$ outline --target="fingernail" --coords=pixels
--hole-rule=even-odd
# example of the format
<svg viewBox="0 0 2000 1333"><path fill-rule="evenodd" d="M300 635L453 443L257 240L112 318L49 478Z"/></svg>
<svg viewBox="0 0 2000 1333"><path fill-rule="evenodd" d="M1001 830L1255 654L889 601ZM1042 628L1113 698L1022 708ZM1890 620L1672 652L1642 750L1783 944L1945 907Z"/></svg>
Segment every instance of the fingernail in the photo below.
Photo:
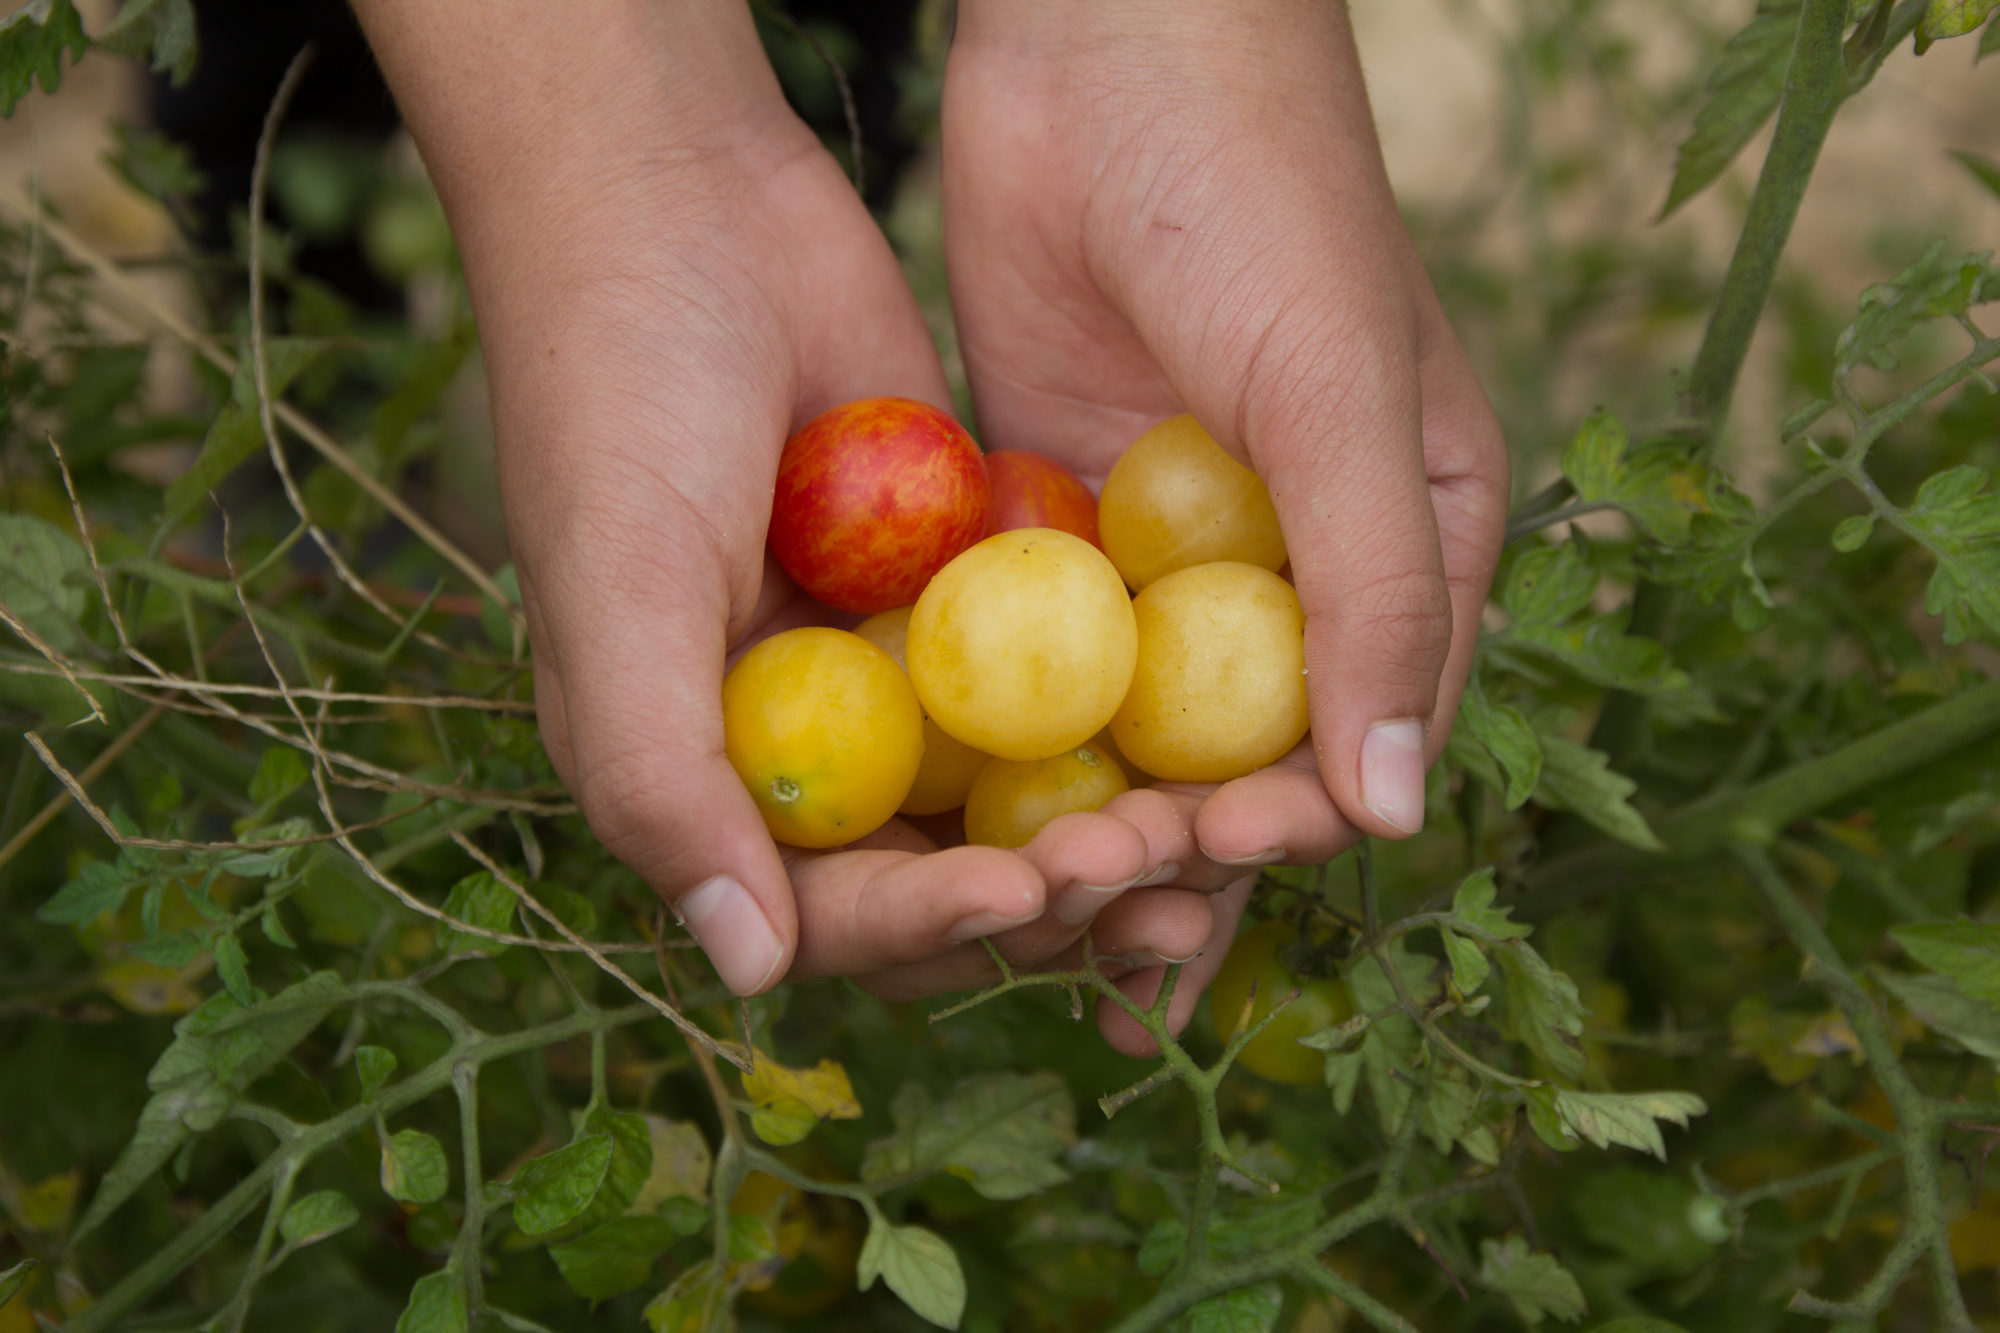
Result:
<svg viewBox="0 0 2000 1333"><path fill-rule="evenodd" d="M1199 957L1203 951L1199 949L1184 957L1172 958L1152 950L1141 950L1121 954L1100 956L1100 961L1118 963L1138 968L1168 965L1183 965Z"/></svg>
<svg viewBox="0 0 2000 1333"><path fill-rule="evenodd" d="M1287 852L1281 847L1271 847L1250 855L1233 857L1225 857L1203 849L1203 854L1211 861L1217 864L1235 866L1263 866L1278 863L1286 859Z"/></svg>
<svg viewBox="0 0 2000 1333"><path fill-rule="evenodd" d="M718 875L710 878L680 900L676 908L680 919L703 949L726 986L737 995L750 995L763 990L781 964L783 948L776 934L748 889L731 877Z"/></svg>
<svg viewBox="0 0 2000 1333"><path fill-rule="evenodd" d="M1423 724L1415 718L1406 718L1376 724L1365 737L1361 752L1360 781L1362 803L1372 812L1402 832L1414 834L1423 825L1425 769Z"/></svg>
<svg viewBox="0 0 2000 1333"><path fill-rule="evenodd" d="M947 938L953 942L962 943L992 935L1027 923L1035 919L1037 914L1032 913L1024 916L1006 917L990 911L981 911L962 919L947 932Z"/></svg>
<svg viewBox="0 0 2000 1333"><path fill-rule="evenodd" d="M1092 919L1118 896L1129 889L1155 886L1169 882L1179 874L1178 863L1168 862L1151 871L1123 883L1111 885L1096 885L1074 882L1058 895L1051 908L1057 919L1067 924L1079 925Z"/></svg>

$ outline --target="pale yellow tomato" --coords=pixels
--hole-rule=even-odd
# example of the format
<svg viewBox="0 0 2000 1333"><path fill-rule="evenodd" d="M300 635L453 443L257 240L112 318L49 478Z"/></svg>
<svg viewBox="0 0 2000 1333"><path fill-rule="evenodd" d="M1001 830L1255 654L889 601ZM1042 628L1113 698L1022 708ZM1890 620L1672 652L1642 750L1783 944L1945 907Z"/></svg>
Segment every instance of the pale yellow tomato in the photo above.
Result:
<svg viewBox="0 0 2000 1333"><path fill-rule="evenodd" d="M1299 1039L1346 1021L1353 1013L1352 1001L1338 976L1307 977L1293 971L1285 955L1298 950L1299 932L1293 924L1272 920L1249 928L1236 938L1209 991L1210 1018L1217 1038L1225 1043L1235 1034L1240 1020L1252 1027L1297 989L1297 997L1239 1053L1235 1063L1273 1081L1294 1084L1319 1083L1323 1077L1326 1054L1301 1044Z"/></svg>
<svg viewBox="0 0 2000 1333"><path fill-rule="evenodd" d="M1097 810L1115 796L1131 788L1111 749L1093 741L1049 758L1027 761L993 759L984 767L973 784L965 805L965 833L968 842L1006 848L1024 847L1048 822L1063 814Z"/></svg>
<svg viewBox="0 0 2000 1333"><path fill-rule="evenodd" d="M1102 748L1113 757L1124 774L1130 787L1141 787L1149 784L1154 778L1143 771L1118 749L1108 725L1092 737L1089 743Z"/></svg>
<svg viewBox="0 0 2000 1333"><path fill-rule="evenodd" d="M1246 774L1277 760L1299 742L1308 730L1301 607L1292 587L1271 571L1240 562L1219 562L1186 568L1155 581L1134 600L1140 647L1132 685L1109 728L1121 753L1145 772L1170 781L1223 781Z"/></svg>
<svg viewBox="0 0 2000 1333"><path fill-rule="evenodd" d="M779 633L749 649L728 673L722 691L726 753L777 841L808 848L838 847L871 833L894 815L911 788L923 751L922 714L907 678L887 652L853 633L822 627L805 627Z"/></svg>
<svg viewBox="0 0 2000 1333"><path fill-rule="evenodd" d="M928 815L942 813L963 806L974 781L991 756L951 736L925 712L923 720L924 753L914 782L899 812L908 815ZM870 616L853 631L887 652L900 667L906 667L906 639L913 607L904 607Z"/></svg>
<svg viewBox="0 0 2000 1333"><path fill-rule="evenodd" d="M1141 591L1158 578L1192 565L1220 561L1241 561L1276 572L1288 559L1271 498L1262 480L1224 451L1191 416L1183 414L1156 425L1136 440L1115 463L1104 484L1099 503L1100 536L1104 549L1131 588Z"/></svg>
<svg viewBox="0 0 2000 1333"><path fill-rule="evenodd" d="M1080 538L1054 529L1032 528L1004 532L970 547L935 576L915 605L908 628L907 656L910 678L925 709L952 737L999 758L1026 760L1046 758L1082 744L1112 717L1131 682L1138 644L1133 609L1119 575L1101 551Z"/></svg>

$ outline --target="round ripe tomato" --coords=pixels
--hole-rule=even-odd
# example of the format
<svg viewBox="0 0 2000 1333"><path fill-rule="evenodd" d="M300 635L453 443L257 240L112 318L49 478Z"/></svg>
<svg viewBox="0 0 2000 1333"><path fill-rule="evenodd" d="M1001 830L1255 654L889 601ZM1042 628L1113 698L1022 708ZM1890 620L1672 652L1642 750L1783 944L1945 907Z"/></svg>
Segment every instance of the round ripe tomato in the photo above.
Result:
<svg viewBox="0 0 2000 1333"><path fill-rule="evenodd" d="M891 657L873 644L847 631L805 626L772 636L746 651L723 681L722 695L726 754L756 803L774 839L799 847L824 848L848 844L874 831L893 816L911 788L923 751L922 715L908 680Z"/></svg>
<svg viewBox="0 0 2000 1333"><path fill-rule="evenodd" d="M923 720L924 751L915 780L898 813L909 815L937 815L963 806L979 772L991 757L951 736L925 712ZM912 607L904 607L874 615L854 628L854 632L887 652L900 667L906 667L906 639Z"/></svg>
<svg viewBox="0 0 2000 1333"><path fill-rule="evenodd" d="M1184 414L1160 423L1138 438L1114 464L1099 498L1099 523L1103 548L1131 587L1140 591L1162 576L1193 565L1217 561L1242 561L1274 572L1287 562L1284 542L1268 490L1254 473L1227 454L1192 417Z"/></svg>
<svg viewBox="0 0 2000 1333"><path fill-rule="evenodd" d="M798 1318L820 1313L840 1303L855 1292L855 1273L861 1239L851 1216L852 1206L829 1196L808 1195L762 1171L747 1174L730 1205L733 1216L759 1216L770 1229L779 1251L775 1259L761 1265L744 1282L742 1304L760 1313L781 1318Z"/></svg>
<svg viewBox="0 0 2000 1333"><path fill-rule="evenodd" d="M1008 848L1023 847L1050 821L1063 814L1095 810L1131 787L1111 750L1092 741L1047 759L1028 761L993 759L984 766L971 788L965 803L965 835L969 843Z"/></svg>
<svg viewBox="0 0 2000 1333"><path fill-rule="evenodd" d="M1296 988L1301 993L1239 1053L1235 1063L1273 1081L1294 1084L1319 1084L1324 1078L1324 1053L1300 1044L1298 1039L1346 1021L1354 1011L1345 987L1337 977L1306 978L1293 971L1285 959L1299 938L1296 926L1283 920L1258 924L1238 935L1209 992L1210 1016L1217 1038L1225 1042L1235 1033L1247 1002L1251 1005L1247 1022L1254 1025Z"/></svg>
<svg viewBox="0 0 2000 1333"><path fill-rule="evenodd" d="M910 678L928 713L952 736L990 755L1029 761L1061 753L1082 744L1112 717L1130 684L1138 644L1131 603L1117 572L1101 552L1076 536L1048 528L1012 530L986 539L954 559L929 584L913 609L906 647Z"/></svg>
<svg viewBox="0 0 2000 1333"><path fill-rule="evenodd" d="M833 408L808 422L787 442L779 462L768 538L773 555L803 590L824 604L867 615L913 602L934 573L985 533L991 488L977 445L958 423L941 410L913 400L883 397L862 400Z"/></svg>
<svg viewBox="0 0 2000 1333"><path fill-rule="evenodd" d="M1153 582L1133 601L1139 636L1139 654L1131 686L1110 726L1121 753L1146 772L1170 781L1227 781L1280 759L1305 736L1309 724L1304 672L1303 615L1295 591L1273 572L1243 563L1219 562L1182 569Z"/></svg>
<svg viewBox="0 0 2000 1333"><path fill-rule="evenodd" d="M1108 725L1091 738L1090 744L1100 747L1112 756L1124 774L1130 787L1140 787L1148 785L1154 780L1153 776L1143 771L1119 750Z"/></svg>
<svg viewBox="0 0 2000 1333"><path fill-rule="evenodd" d="M1066 531L1100 547L1096 497L1072 471L1055 460L1028 450L1000 450L985 454L985 464L993 492L986 535L1023 528L1046 527Z"/></svg>

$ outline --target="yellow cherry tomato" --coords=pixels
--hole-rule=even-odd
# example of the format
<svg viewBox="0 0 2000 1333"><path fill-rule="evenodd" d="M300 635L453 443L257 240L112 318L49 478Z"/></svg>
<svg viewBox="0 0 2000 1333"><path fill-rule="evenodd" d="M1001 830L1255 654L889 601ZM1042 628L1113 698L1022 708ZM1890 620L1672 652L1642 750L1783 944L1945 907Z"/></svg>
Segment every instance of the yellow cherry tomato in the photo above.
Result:
<svg viewBox="0 0 2000 1333"><path fill-rule="evenodd" d="M973 784L965 804L965 836L970 843L1007 848L1023 847L1050 821L1063 814L1095 810L1131 787L1111 750L1091 741L1047 759L1028 761L995 759L986 764Z"/></svg>
<svg viewBox="0 0 2000 1333"><path fill-rule="evenodd" d="M925 712L923 718L923 755L913 784L898 813L928 816L963 807L974 781L991 756L951 736ZM853 631L889 654L900 667L906 667L906 639L913 607L904 607L870 616Z"/></svg>
<svg viewBox="0 0 2000 1333"><path fill-rule="evenodd" d="M1211 1022L1218 1039L1227 1042L1235 1032L1249 1002L1248 1025L1259 1021L1296 988L1301 993L1237 1055L1236 1064L1272 1081L1295 1084L1320 1083L1324 1076L1324 1053L1300 1044L1298 1039L1347 1021L1354 1009L1345 987L1337 977L1306 978L1293 971L1285 959L1299 939L1296 926L1280 920L1255 925L1237 937L1209 992Z"/></svg>
<svg viewBox="0 0 2000 1333"><path fill-rule="evenodd" d="M1303 616L1295 590L1275 573L1246 563L1218 562L1176 571L1149 585L1134 601L1141 648L1131 686L1109 728L1121 753L1144 771L1167 781L1223 781L1255 771L1284 755L1304 737L1309 725L1304 675Z"/></svg>
<svg viewBox="0 0 2000 1333"><path fill-rule="evenodd" d="M1102 546L1128 584L1136 591L1179 569L1216 561L1242 561L1274 572L1286 564L1286 548L1269 492L1261 480L1222 449L1192 417L1184 414L1161 423L1140 436L1114 464L1100 495L1099 520Z"/></svg>
<svg viewBox="0 0 2000 1333"><path fill-rule="evenodd" d="M923 753L922 714L907 678L887 653L856 634L820 626L784 631L750 648L727 674L722 691L726 753L776 840L799 847L824 848L848 844L874 831L895 814L909 792Z"/></svg>
<svg viewBox="0 0 2000 1333"><path fill-rule="evenodd" d="M1089 743L1102 748L1113 757L1124 774L1130 787L1139 787L1147 785L1153 781L1153 776L1144 772L1117 748L1114 738L1108 725L1092 737Z"/></svg>
<svg viewBox="0 0 2000 1333"><path fill-rule="evenodd" d="M908 628L907 656L910 678L925 709L951 736L991 755L1014 760L1042 759L1078 747L1111 719L1130 684L1138 644L1132 606L1118 573L1098 548L1068 532L1032 527L997 534L964 551L935 576L915 605Z"/></svg>
<svg viewBox="0 0 2000 1333"><path fill-rule="evenodd" d="M797 1318L820 1313L842 1302L855 1291L855 1273L861 1240L851 1214L853 1206L828 1196L803 1194L800 1190L761 1171L748 1172L731 1203L732 1215L760 1217L770 1229L779 1251L775 1259L757 1266L743 1281L742 1304L761 1313L780 1318Z"/></svg>

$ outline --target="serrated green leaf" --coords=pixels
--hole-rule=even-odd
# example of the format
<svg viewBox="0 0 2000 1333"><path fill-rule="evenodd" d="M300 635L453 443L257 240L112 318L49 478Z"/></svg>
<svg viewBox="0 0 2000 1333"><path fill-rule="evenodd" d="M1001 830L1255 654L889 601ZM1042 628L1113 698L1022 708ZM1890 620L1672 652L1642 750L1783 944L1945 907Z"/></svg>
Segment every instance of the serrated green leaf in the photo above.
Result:
<svg viewBox="0 0 2000 1333"><path fill-rule="evenodd" d="M514 892L496 876L487 871L478 871L453 884L442 910L452 919L483 930L501 934L515 934L518 900ZM469 953L496 956L512 946L447 925L441 925L438 934L439 949L448 954Z"/></svg>
<svg viewBox="0 0 2000 1333"><path fill-rule="evenodd" d="M385 1083L398 1067L399 1062L394 1053L385 1048L372 1045L363 1045L356 1049L354 1058L357 1074L360 1080L364 1099L371 1098L374 1092Z"/></svg>
<svg viewBox="0 0 2000 1333"><path fill-rule="evenodd" d="M55 93L62 79L61 58L66 50L72 63L81 59L90 44L79 15L70 0L30 0L0 19L0 116L11 116L17 104L38 81L44 93Z"/></svg>
<svg viewBox="0 0 2000 1333"><path fill-rule="evenodd" d="M1268 1281L1254 1286L1238 1288L1203 1300L1188 1308L1168 1327L1175 1333L1271 1333L1284 1309L1283 1293L1275 1282Z"/></svg>
<svg viewBox="0 0 2000 1333"><path fill-rule="evenodd" d="M1980 27L1994 11L2000 0L1930 0L1921 25L1924 34L1930 41L1966 35Z"/></svg>
<svg viewBox="0 0 2000 1333"><path fill-rule="evenodd" d="M1580 503L1614 505L1651 539L1672 546L1687 542L1694 513L1707 511L1706 468L1677 446L1632 452L1626 427L1615 416L1601 411L1586 419L1566 450L1560 465Z"/></svg>
<svg viewBox="0 0 2000 1333"><path fill-rule="evenodd" d="M1065 1083L1054 1073L1040 1072L1031 1075L989 1074L963 1080L939 1103L915 1083L903 1087L889 1109L896 1132L869 1145L863 1163L862 1178L871 1183L944 1171L967 1180L986 1199L1023 1198L1069 1179L1056 1159L1076 1141L1073 1105Z"/></svg>
<svg viewBox="0 0 2000 1333"><path fill-rule="evenodd" d="M944 1240L920 1226L897 1226L882 1220L872 1225L857 1262L857 1279L864 1291L880 1277L909 1308L930 1323L950 1330L959 1327L967 1297L964 1276L955 1254Z"/></svg>
<svg viewBox="0 0 2000 1333"><path fill-rule="evenodd" d="M1969 998L2000 1005L2000 926L1963 919L1902 925L1888 932L1902 948L1925 967L1953 981Z"/></svg>
<svg viewBox="0 0 2000 1333"><path fill-rule="evenodd" d="M394 1333L468 1333L469 1317L462 1285L456 1272L448 1268L419 1279L413 1286L406 1307L397 1320Z"/></svg>
<svg viewBox="0 0 2000 1333"><path fill-rule="evenodd" d="M124 6L97 39L99 45L125 56L149 59L153 72L168 74L173 87L184 86L192 75L198 56L198 30L192 0L125 0Z"/></svg>
<svg viewBox="0 0 2000 1333"><path fill-rule="evenodd" d="M1489 867L1470 874L1455 890L1451 910L1452 917L1469 927L1499 939L1524 938L1532 934L1533 927L1511 920L1511 909L1493 907L1497 894L1494 871Z"/></svg>
<svg viewBox="0 0 2000 1333"><path fill-rule="evenodd" d="M1779 106L1801 8L1797 0L1761 0L1750 22L1729 40L1708 83L1707 96L1689 134L1680 146L1675 175L1660 216L1664 218L1718 178Z"/></svg>
<svg viewBox="0 0 2000 1333"><path fill-rule="evenodd" d="M381 1148L380 1182L386 1194L400 1202L420 1204L435 1203L445 1195L449 1181L449 1168L441 1143L430 1134L413 1128L406 1128L395 1133Z"/></svg>
<svg viewBox="0 0 2000 1333"><path fill-rule="evenodd" d="M1933 475L1919 488L1914 504L1903 513L1906 526L1938 561L1926 593L1925 611L1945 618L1945 642L1956 645L1981 628L1990 635L2000 634L2000 493L1987 489L1989 475L1984 468L1964 464Z"/></svg>
<svg viewBox="0 0 2000 1333"><path fill-rule="evenodd" d="M1992 272L1991 251L1947 257L1942 241L1936 241L1917 260L1887 281L1870 286L1861 293L1855 321L1839 335L1835 347L1837 373L1844 375L1865 364L1883 370L1895 370L1899 364L1892 347L1926 320L1960 317L1986 293Z"/></svg>
<svg viewBox="0 0 2000 1333"><path fill-rule="evenodd" d="M549 1246L549 1252L570 1289L590 1300L604 1300L644 1285L658 1259L680 1238L669 1222L655 1216L617 1217L570 1240Z"/></svg>
<svg viewBox="0 0 2000 1333"><path fill-rule="evenodd" d="M335 1190L322 1190L292 1201L280 1219L280 1235L287 1245L297 1247L308 1245L344 1230L360 1220L359 1211L345 1195Z"/></svg>
<svg viewBox="0 0 2000 1333"><path fill-rule="evenodd" d="M1575 1278L1549 1254L1530 1251L1522 1237L1511 1235L1500 1241L1485 1239L1480 1242L1481 1263L1477 1281L1482 1286L1506 1297L1524 1322L1534 1326L1550 1315L1567 1322L1577 1321L1587 1312L1587 1304Z"/></svg>
<svg viewBox="0 0 2000 1333"><path fill-rule="evenodd" d="M1506 986L1506 1023L1510 1036L1526 1045L1551 1072L1569 1081L1581 1078L1586 1064L1579 1037L1583 1029L1583 1010L1574 981L1549 966L1533 948L1518 939L1492 949L1492 960L1497 964Z"/></svg>
<svg viewBox="0 0 2000 1333"><path fill-rule="evenodd" d="M93 919L106 912L118 910L131 890L139 883L120 875L113 865L93 860L82 867L75 878L66 883L37 910L36 918L48 924L75 924Z"/></svg>
<svg viewBox="0 0 2000 1333"><path fill-rule="evenodd" d="M689 1329L708 1329L716 1311L726 1307L731 1289L725 1275L720 1277L712 1259L704 1259L683 1272L669 1287L655 1296L643 1310L642 1316L653 1333L684 1333Z"/></svg>
<svg viewBox="0 0 2000 1333"><path fill-rule="evenodd" d="M1353 1057L1366 1083L1385 1133L1395 1134L1404 1122L1418 1082L1415 1071L1423 1052L1423 1037L1414 1023L1401 1013L1388 1013L1368 1026ZM1345 975L1358 1013L1374 1013L1393 1007L1399 999L1381 963L1372 954L1358 959ZM1422 1005L1437 992L1430 980L1431 960L1409 951L1400 937L1381 950L1404 982L1404 989ZM1352 1081L1357 1071L1343 1063L1337 1072L1333 1064L1349 1057L1339 1056L1329 1058L1328 1081L1334 1088L1337 1108L1344 1113L1352 1097Z"/></svg>
<svg viewBox="0 0 2000 1333"><path fill-rule="evenodd" d="M1874 515L1854 515L1845 519L1835 527L1831 535L1831 543L1835 550L1844 553L1851 553L1865 544L1872 535L1875 523Z"/></svg>
<svg viewBox="0 0 2000 1333"><path fill-rule="evenodd" d="M67 653L79 650L85 639L80 624L89 596L90 565L81 544L62 528L26 513L0 513L0 600L19 619L57 651ZM11 631L0 625L0 636L14 643Z"/></svg>
<svg viewBox="0 0 2000 1333"><path fill-rule="evenodd" d="M1909 976L1885 972L1877 974L1883 985L1919 1020L1934 1031L1953 1040L1986 1059L2000 1061L2000 1007L1965 995L1950 979L1939 975Z"/></svg>
<svg viewBox="0 0 2000 1333"><path fill-rule="evenodd" d="M247 1008L256 1002L257 996L248 975L248 962L243 948L233 932L225 931L213 937L211 945L217 974L231 997Z"/></svg>
<svg viewBox="0 0 2000 1333"><path fill-rule="evenodd" d="M574 1225L585 1232L624 1214L648 1183L653 1165L652 1131L647 1117L637 1112L619 1112L598 1105L585 1116L578 1127L578 1137L589 1135L609 1136L613 1151L601 1185Z"/></svg>
<svg viewBox="0 0 2000 1333"><path fill-rule="evenodd" d="M1663 845L1628 799L1638 788L1632 780L1610 769L1607 755L1559 736L1541 736L1544 760L1537 801L1547 807L1572 811L1610 835L1627 844L1648 851L1661 851Z"/></svg>
<svg viewBox="0 0 2000 1333"><path fill-rule="evenodd" d="M304 759L295 747L288 745L274 745L264 750L249 786L248 794L251 801L258 806L272 806L305 784L310 779L310 772Z"/></svg>
<svg viewBox="0 0 2000 1333"><path fill-rule="evenodd" d="M515 1225L526 1235L537 1236L553 1232L575 1219L587 1207L604 1180L613 1154L613 1140L609 1134L593 1134L578 1138L565 1147L524 1163L513 1177Z"/></svg>
<svg viewBox="0 0 2000 1333"><path fill-rule="evenodd" d="M1470 1122L1482 1099L1482 1092L1462 1065L1450 1060L1436 1062L1432 1072L1430 1096L1425 1103L1421 1130L1439 1154L1448 1154Z"/></svg>
<svg viewBox="0 0 2000 1333"><path fill-rule="evenodd" d="M267 907L259 916L260 929L267 939L277 947L296 951L297 945L284 926L278 909L275 904Z"/></svg>
<svg viewBox="0 0 2000 1333"><path fill-rule="evenodd" d="M1490 973L1490 966L1478 942L1454 931L1447 925L1440 925L1440 932L1452 970L1453 984L1460 995L1469 996L1479 990Z"/></svg>
<svg viewBox="0 0 2000 1333"><path fill-rule="evenodd" d="M1602 1149L1614 1143L1645 1151L1664 1162L1666 1149L1656 1121L1665 1119L1685 1128L1689 1117L1706 1113L1706 1104L1700 1097L1688 1092L1589 1093L1559 1088L1555 1093L1554 1108L1564 1127L1576 1136Z"/></svg>
<svg viewBox="0 0 2000 1333"><path fill-rule="evenodd" d="M1486 693L1475 666L1462 699L1457 721L1491 758L1505 779L1503 802L1508 810L1517 809L1528 800L1539 781L1543 755L1539 740L1524 715L1512 707L1492 700Z"/></svg>

